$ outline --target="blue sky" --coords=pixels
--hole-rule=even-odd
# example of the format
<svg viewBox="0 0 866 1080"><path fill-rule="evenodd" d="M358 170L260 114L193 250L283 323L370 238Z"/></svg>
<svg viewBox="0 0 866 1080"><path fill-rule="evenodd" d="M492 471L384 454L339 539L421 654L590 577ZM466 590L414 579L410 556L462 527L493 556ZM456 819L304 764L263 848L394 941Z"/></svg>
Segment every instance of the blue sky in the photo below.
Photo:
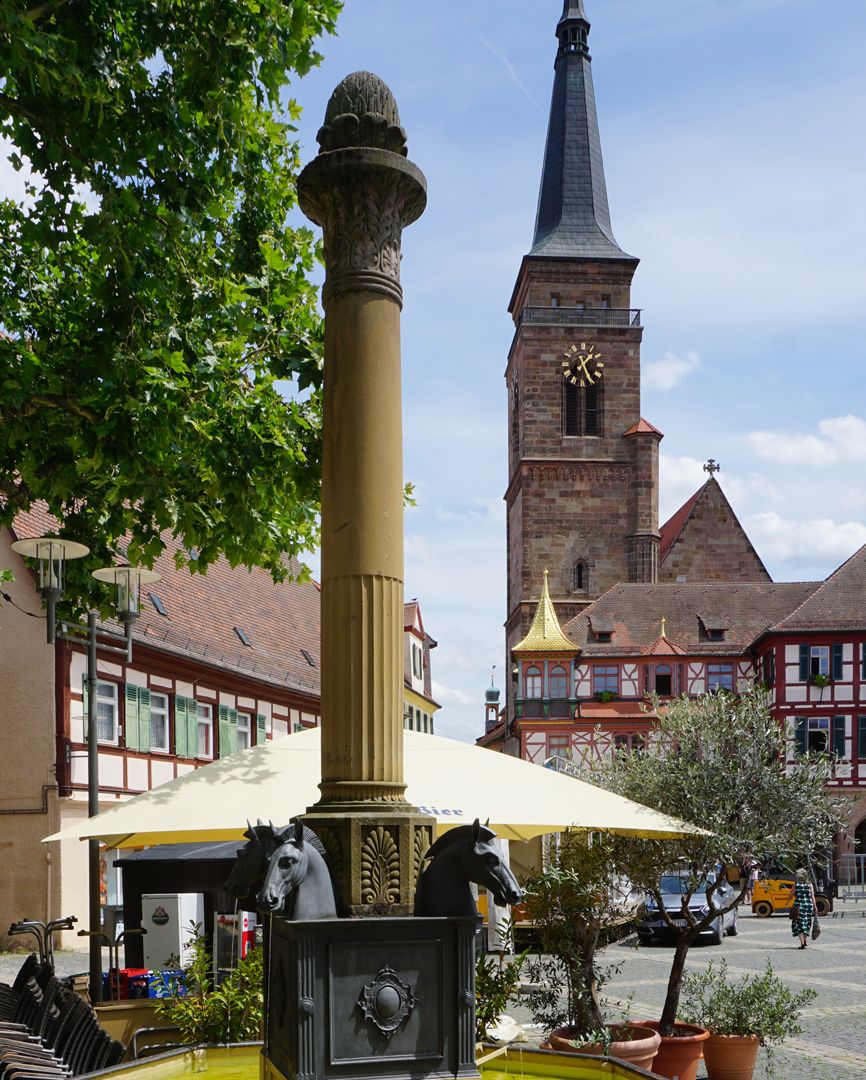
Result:
<svg viewBox="0 0 866 1080"><path fill-rule="evenodd" d="M866 540L866 399L866 147L864 143L866 4L849 0L819 6L799 0L585 0L613 225L619 244L641 258L632 303L645 309L643 415L666 433L661 446L661 518L669 516L706 478L700 466L711 455L721 462L720 482L775 579L822 578ZM349 71L368 68L386 79L397 99L412 158L428 176L429 210L404 236L403 282L406 296L403 323L405 474L416 483L419 506L406 514L406 595L419 597L428 630L440 643L432 658L441 734L473 739L483 727L483 694L494 663L500 677L504 665L506 428L505 361L513 330L506 309L521 257L531 245L561 0L436 0L348 0L337 39L324 42L325 63L296 87L305 112L300 132L309 158L330 90Z"/></svg>

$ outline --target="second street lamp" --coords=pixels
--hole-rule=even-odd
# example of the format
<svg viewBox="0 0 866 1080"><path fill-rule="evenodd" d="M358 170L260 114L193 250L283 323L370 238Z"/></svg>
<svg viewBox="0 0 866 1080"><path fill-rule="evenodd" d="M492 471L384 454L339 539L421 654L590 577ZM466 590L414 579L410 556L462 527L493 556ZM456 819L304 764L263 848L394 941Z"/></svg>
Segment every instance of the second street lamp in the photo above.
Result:
<svg viewBox="0 0 866 1080"><path fill-rule="evenodd" d="M97 613L89 612L86 626L64 622L58 636L56 625L56 605L63 595L66 560L83 558L90 552L86 545L51 537L15 541L11 546L18 554L39 560L39 590L47 606L47 642L52 645L57 638L86 648L87 659L85 680L87 693L88 816L93 817L99 813L98 744L98 651L120 654L128 664L132 659L132 626L140 611L140 585L160 582L161 575L153 571L127 565L97 569L92 575L96 580L117 585L117 616L124 626L123 635L97 627ZM98 839L89 839L88 844L88 899L90 939L89 993L93 1003L102 1000L102 946L99 934L102 924L101 899L101 862Z"/></svg>

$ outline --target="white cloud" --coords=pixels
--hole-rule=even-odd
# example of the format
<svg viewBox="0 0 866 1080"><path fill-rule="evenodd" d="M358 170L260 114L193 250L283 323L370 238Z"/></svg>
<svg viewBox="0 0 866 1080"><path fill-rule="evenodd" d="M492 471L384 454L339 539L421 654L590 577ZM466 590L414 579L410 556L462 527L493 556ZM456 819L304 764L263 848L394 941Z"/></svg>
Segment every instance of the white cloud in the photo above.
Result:
<svg viewBox="0 0 866 1080"><path fill-rule="evenodd" d="M783 465L810 466L823 468L844 464L866 463L866 421L858 416L848 415L820 420L818 427L819 435L783 430L756 431L749 434L749 443L756 454L766 460Z"/></svg>
<svg viewBox="0 0 866 1080"><path fill-rule="evenodd" d="M688 352L683 355L677 355L671 352L666 352L661 359L647 363L643 366L642 381L644 388L663 391L670 391L690 375L700 368L701 364L700 356L695 352Z"/></svg>
<svg viewBox="0 0 866 1080"><path fill-rule="evenodd" d="M479 702L481 698L480 694L472 697L461 689L449 687L432 679L432 696L441 706L472 705L480 710Z"/></svg>
<svg viewBox="0 0 866 1080"><path fill-rule="evenodd" d="M866 525L855 521L838 522L826 517L797 520L772 512L752 514L747 523L747 530L756 547L771 560L789 564L794 568L801 565L810 566L829 563L835 568L866 542Z"/></svg>

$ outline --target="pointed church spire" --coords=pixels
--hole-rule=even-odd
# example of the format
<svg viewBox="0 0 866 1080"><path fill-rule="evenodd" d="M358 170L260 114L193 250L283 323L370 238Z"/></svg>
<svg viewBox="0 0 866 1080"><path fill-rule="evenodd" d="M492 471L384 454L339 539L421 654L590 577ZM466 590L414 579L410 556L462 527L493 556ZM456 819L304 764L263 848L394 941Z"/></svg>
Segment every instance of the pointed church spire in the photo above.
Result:
<svg viewBox="0 0 866 1080"><path fill-rule="evenodd" d="M604 173L588 43L590 24L586 17L583 0L564 0L563 12L556 29L558 47L555 65L555 75L533 246L529 254L536 256L631 259L617 244L612 231Z"/></svg>
<svg viewBox="0 0 866 1080"><path fill-rule="evenodd" d="M531 652L577 653L581 650L562 631L555 609L549 594L548 581L548 570L545 569L542 595L539 601L532 624L524 639L512 648L512 653Z"/></svg>

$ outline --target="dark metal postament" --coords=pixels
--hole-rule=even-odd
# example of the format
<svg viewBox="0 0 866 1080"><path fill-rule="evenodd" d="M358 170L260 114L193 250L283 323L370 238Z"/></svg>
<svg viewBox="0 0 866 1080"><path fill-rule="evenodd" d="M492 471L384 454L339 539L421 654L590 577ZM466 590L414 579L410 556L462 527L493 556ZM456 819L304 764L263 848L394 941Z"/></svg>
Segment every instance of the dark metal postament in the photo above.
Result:
<svg viewBox="0 0 866 1080"><path fill-rule="evenodd" d="M370 1021L387 1037L393 1034L408 1017L417 1003L417 999L410 985L401 981L395 972L389 965L385 965L377 974L373 981L363 987L358 1002L365 1018Z"/></svg>
<svg viewBox="0 0 866 1080"><path fill-rule="evenodd" d="M474 1027L475 969L474 939L478 916L462 918L386 918L301 921L273 918L270 948L265 1055L282 1076L296 1080L349 1080L422 1075L428 1078L476 1077Z"/></svg>

